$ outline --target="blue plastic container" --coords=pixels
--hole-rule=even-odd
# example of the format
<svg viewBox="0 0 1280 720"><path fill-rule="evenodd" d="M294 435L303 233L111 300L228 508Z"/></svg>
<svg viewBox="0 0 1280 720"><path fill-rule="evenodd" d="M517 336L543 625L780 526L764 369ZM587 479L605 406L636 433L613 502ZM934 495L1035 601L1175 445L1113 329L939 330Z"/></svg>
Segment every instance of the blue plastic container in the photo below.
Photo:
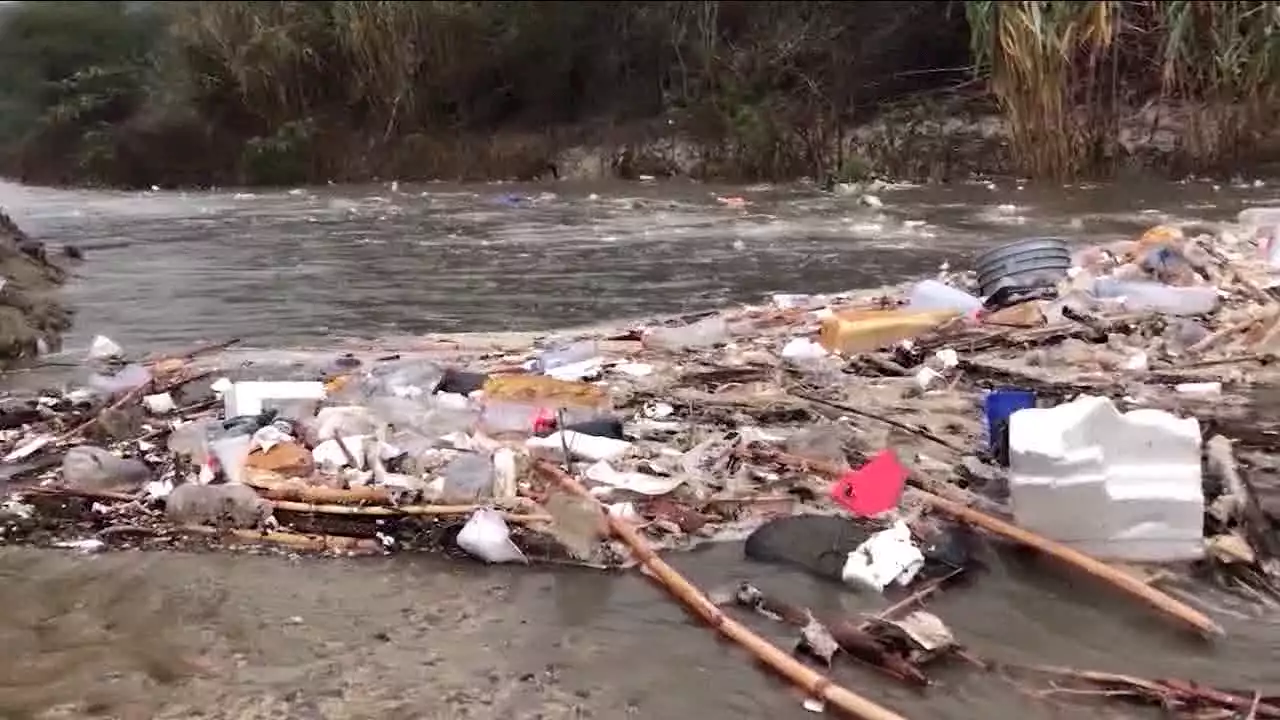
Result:
<svg viewBox="0 0 1280 720"><path fill-rule="evenodd" d="M1036 394L1032 391L1028 391L1012 389L1003 389L988 392L984 399L984 405L986 424L986 438L989 452L997 453L1003 427L1007 426L1008 419L1015 411L1036 407Z"/></svg>

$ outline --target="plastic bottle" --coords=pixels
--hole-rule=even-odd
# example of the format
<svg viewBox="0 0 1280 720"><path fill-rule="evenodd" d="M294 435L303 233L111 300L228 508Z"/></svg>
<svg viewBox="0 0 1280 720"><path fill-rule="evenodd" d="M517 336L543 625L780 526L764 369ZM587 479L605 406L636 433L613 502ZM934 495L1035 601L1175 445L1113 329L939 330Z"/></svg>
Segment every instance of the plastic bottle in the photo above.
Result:
<svg viewBox="0 0 1280 720"><path fill-rule="evenodd" d="M571 343L555 345L540 352L533 362L533 368L536 372L543 373L553 369L590 360L599 356L599 351L597 343L591 340L583 340Z"/></svg>
<svg viewBox="0 0 1280 720"><path fill-rule="evenodd" d="M1126 309L1133 311L1151 310L1167 314L1184 316L1205 314L1213 311L1219 303L1218 289L1210 286L1177 287L1144 281L1123 281L1110 278L1099 278L1094 284L1093 292L1099 298L1123 298L1123 304Z"/></svg>
<svg viewBox="0 0 1280 720"><path fill-rule="evenodd" d="M977 312L983 307L982 300L964 291L933 279L927 279L914 285L909 294L908 307L914 311L953 310L962 314Z"/></svg>
<svg viewBox="0 0 1280 720"><path fill-rule="evenodd" d="M644 335L644 344L650 347L668 350L679 350L710 347L719 344L728 343L730 336L728 325L724 318L719 316L712 316L687 325L676 327L653 327Z"/></svg>

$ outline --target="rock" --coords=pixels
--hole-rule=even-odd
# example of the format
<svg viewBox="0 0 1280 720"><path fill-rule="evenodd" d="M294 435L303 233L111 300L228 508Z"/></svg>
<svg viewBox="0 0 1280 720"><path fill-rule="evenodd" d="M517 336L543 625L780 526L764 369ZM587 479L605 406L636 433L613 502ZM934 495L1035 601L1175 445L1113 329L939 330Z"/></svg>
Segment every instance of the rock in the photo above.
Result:
<svg viewBox="0 0 1280 720"><path fill-rule="evenodd" d="M271 504L250 487L242 484L200 485L187 483L176 487L166 500L165 515L171 522L181 525L209 525L238 528L253 528L261 526L272 513Z"/></svg>
<svg viewBox="0 0 1280 720"><path fill-rule="evenodd" d="M66 271L49 261L42 245L23 232L6 214L0 211L0 278L4 279L0 291L0 363L7 363L18 359L36 357L40 352L59 348L61 334L71 326L71 312L49 296L66 279Z"/></svg>
<svg viewBox="0 0 1280 720"><path fill-rule="evenodd" d="M275 444L267 451L252 452L245 463L248 467L275 472L288 476L301 477L309 476L315 467L312 452L296 443L289 442Z"/></svg>
<svg viewBox="0 0 1280 720"><path fill-rule="evenodd" d="M1251 565L1255 563L1257 558L1253 549L1245 539L1234 533L1212 536L1206 541L1206 545L1211 555L1224 564L1244 564Z"/></svg>
<svg viewBox="0 0 1280 720"><path fill-rule="evenodd" d="M41 420L43 416L37 403L31 400L10 398L8 399L0 400L0 430L8 430Z"/></svg>

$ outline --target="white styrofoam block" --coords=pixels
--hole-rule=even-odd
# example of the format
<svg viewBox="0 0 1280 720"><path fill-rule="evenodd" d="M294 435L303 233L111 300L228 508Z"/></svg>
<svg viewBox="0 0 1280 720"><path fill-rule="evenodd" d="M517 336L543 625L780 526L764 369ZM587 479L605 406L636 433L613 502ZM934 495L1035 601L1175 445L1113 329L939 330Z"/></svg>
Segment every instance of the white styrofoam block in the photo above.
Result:
<svg viewBox="0 0 1280 720"><path fill-rule="evenodd" d="M230 418L236 417L258 415L273 401L317 401L325 399L325 390L324 383L316 381L248 381L234 383L223 395L225 417Z"/></svg>
<svg viewBox="0 0 1280 720"><path fill-rule="evenodd" d="M1137 561L1168 561L1197 559L1203 555L1203 518L1204 502L1201 473L1201 442L1199 424L1195 418L1178 418L1164 411L1143 409L1121 414L1108 398L1086 396L1053 408L1020 410L1010 417L1010 491L1015 520L1024 527L1103 558Z"/></svg>

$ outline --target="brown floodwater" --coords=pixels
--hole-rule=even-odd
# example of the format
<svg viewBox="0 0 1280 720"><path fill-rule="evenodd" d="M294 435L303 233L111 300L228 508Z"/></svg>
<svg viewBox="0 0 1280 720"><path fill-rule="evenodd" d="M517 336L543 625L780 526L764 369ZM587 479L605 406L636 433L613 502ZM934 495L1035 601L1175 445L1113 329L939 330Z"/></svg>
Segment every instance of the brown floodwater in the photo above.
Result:
<svg viewBox="0 0 1280 720"><path fill-rule="evenodd" d="M799 188L713 188L696 185L318 187L290 192L136 193L75 192L0 185L0 203L25 229L53 244L79 244L89 256L67 293L79 312L65 357L77 358L97 332L141 353L239 336L245 347L235 358L285 348L323 348L348 338L388 338L447 331L539 330L714 307L778 291L829 291L890 282L933 271L943 261L961 268L977 250L1019 236L1052 234L1081 241L1115 239L1159 222L1223 220L1247 205L1276 202L1280 194L1268 185L1140 184L1041 189L1005 184L881 190L881 209ZM424 557L334 559L242 554L121 552L105 555L8 547L0 558L0 717L237 718L804 718L800 696L691 618L640 574L568 569L488 567ZM1140 608L1035 558L1004 554L969 585L945 593L929 605L974 653L997 662L1065 665L1151 676L1173 676L1280 693L1280 669L1269 661L1280 636L1277 618L1206 587L1193 590L1229 634L1214 645L1186 637ZM1123 705L1094 706L1033 698L997 675L955 665L932 672L937 686L918 693L870 671L846 665L832 671L837 681L911 719L1144 717ZM710 589L747 579L794 602L854 616L887 603L780 568L745 561L739 544L723 544L669 558L696 583ZM792 634L763 620L746 620L763 634L790 645ZM751 200L745 211L716 203L715 192Z"/></svg>

